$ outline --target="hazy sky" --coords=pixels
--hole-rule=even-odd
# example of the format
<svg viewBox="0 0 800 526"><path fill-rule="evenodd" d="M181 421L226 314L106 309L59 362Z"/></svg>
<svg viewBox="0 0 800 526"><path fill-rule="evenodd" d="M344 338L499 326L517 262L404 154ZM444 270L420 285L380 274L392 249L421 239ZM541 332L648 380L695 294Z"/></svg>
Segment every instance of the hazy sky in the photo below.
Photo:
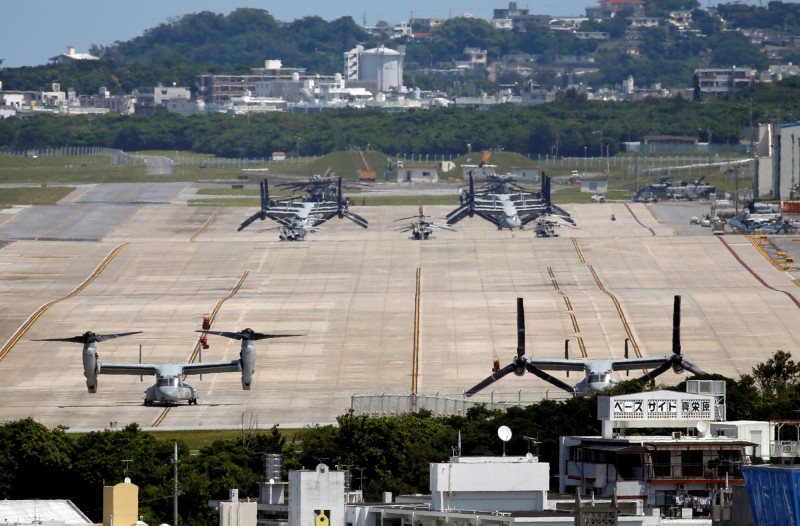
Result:
<svg viewBox="0 0 800 526"><path fill-rule="evenodd" d="M461 15L466 12L483 19L491 19L494 8L506 8L509 0L406 0L402 1L360 0L323 1L319 0L260 1L234 0L137 0L129 3L116 0L76 0L69 2L53 0L1 0L0 7L3 22L0 28L0 59L4 60L2 67L32 66L46 64L49 58L65 52L68 45L74 46L77 52L88 52L90 44L109 45L117 41L127 41L171 18L194 12L209 11L226 14L240 7L252 7L266 10L278 20L289 21L306 16L319 16L328 20L350 15L359 25L365 20L369 26L382 19L392 24L411 17L442 18ZM537 14L584 15L584 6L597 4L596 0L518 0L517 5Z"/></svg>
<svg viewBox="0 0 800 526"><path fill-rule="evenodd" d="M469 13L481 19L491 20L494 8L508 8L508 0L338 0L282 0L137 0L130 2L115 0L74 0L70 2L55 0L0 0L0 59L4 60L2 67L32 66L46 64L50 58L66 51L67 46L74 46L77 52L88 52L91 44L106 46L118 41L127 41L171 18L194 12L209 11L226 14L240 7L252 7L266 10L278 20L289 21L306 16L319 16L327 20L350 16L359 24L373 25L381 19L392 24L412 17L429 18L445 18ZM561 16L583 16L586 6L598 5L598 0L517 0L517 7L527 9L534 14L547 14ZM718 1L700 0L703 6L716 5ZM746 3L761 3L766 6L767 0L746 0Z"/></svg>

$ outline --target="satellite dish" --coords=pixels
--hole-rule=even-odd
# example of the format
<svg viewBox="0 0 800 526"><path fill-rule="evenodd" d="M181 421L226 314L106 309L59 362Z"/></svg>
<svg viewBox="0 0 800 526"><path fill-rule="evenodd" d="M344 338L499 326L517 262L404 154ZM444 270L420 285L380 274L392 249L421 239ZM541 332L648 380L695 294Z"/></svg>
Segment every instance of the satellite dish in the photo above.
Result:
<svg viewBox="0 0 800 526"><path fill-rule="evenodd" d="M696 428L698 432L702 435L706 435L705 434L708 428L708 426L706 422L701 420L696 423Z"/></svg>
<svg viewBox="0 0 800 526"><path fill-rule="evenodd" d="M512 435L510 428L504 425L500 427L499 427L497 432L500 439L504 442L505 442L509 441Z"/></svg>
<svg viewBox="0 0 800 526"><path fill-rule="evenodd" d="M532 462L534 461L534 457L532 453L528 452L526 455L526 458L528 462Z"/></svg>
<svg viewBox="0 0 800 526"><path fill-rule="evenodd" d="M272 478L269 479L269 484L271 484L271 485L275 483L274 479Z"/></svg>
<svg viewBox="0 0 800 526"><path fill-rule="evenodd" d="M124 480L124 482L129 484L131 483L131 479L129 477L125 477Z"/></svg>

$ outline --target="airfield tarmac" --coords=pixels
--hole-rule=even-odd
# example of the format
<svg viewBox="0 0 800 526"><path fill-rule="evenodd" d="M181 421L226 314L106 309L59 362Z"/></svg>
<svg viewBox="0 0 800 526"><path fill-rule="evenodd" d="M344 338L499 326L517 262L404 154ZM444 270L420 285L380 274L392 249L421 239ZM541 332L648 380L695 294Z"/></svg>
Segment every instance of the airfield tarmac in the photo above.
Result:
<svg viewBox="0 0 800 526"><path fill-rule="evenodd" d="M631 354L663 357L671 352L673 295L682 295L682 350L687 359L706 371L737 378L778 350L795 351L800 341L800 293L794 273L780 269L746 235L713 236L709 229L687 224L698 205L687 203L566 205L579 228L560 228L558 238L536 238L532 229L502 233L478 217L462 221L454 232L438 230L431 241L412 241L396 230L398 218L416 215L416 206L351 208L371 223L367 231L347 220L331 220L304 242L279 242L273 222L257 222L241 233L235 229L254 209L187 207L196 186L181 184L90 185L78 188L57 206L11 209L0 214L0 255L0 391L3 421L31 417L49 426L63 425L75 430L116 428L135 422L144 428L181 429L282 426L291 427L331 423L350 408L351 395L363 393L439 393L457 396L490 374L495 355L503 366L516 354L516 297L525 298L527 356L563 358L565 340L570 340L570 358L623 358L624 339L631 338ZM97 394L86 393L79 344L32 340L80 335L89 329L101 334L141 330L141 334L97 344L101 362L138 362L140 349L146 363L183 362L192 359L203 314L212 314L214 330L235 331L250 327L259 332L301 333L305 336L257 341L258 362L252 390L243 391L237 373L187 378L198 390L198 406L175 406L168 411L142 405L142 392L154 379L131 376L100 376ZM558 390L532 375L507 376L474 398L488 401L493 393ZM236 359L240 348L237 341L209 335L210 349L203 352L203 361ZM425 213L440 218L457 205L426 206ZM667 371L658 380L673 385L687 377ZM554 373L563 380L575 384L583 375ZM780 242L792 252L799 240L782 236ZM419 296L418 345L415 352L415 307Z"/></svg>

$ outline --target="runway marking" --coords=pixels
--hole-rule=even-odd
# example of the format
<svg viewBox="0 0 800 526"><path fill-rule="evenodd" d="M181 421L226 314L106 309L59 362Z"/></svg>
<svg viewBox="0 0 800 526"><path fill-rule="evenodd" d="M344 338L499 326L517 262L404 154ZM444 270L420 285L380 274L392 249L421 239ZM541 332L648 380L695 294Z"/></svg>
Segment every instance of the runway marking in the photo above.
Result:
<svg viewBox="0 0 800 526"><path fill-rule="evenodd" d="M653 217L656 222L658 223L662 223L662 222L657 216L655 212L649 204L645 204L645 207L650 213Z"/></svg>
<svg viewBox="0 0 800 526"><path fill-rule="evenodd" d="M585 263L585 259L580 248L576 238L572 238L572 241L575 249L581 262L581 263Z"/></svg>
<svg viewBox="0 0 800 526"><path fill-rule="evenodd" d="M38 309L35 313L31 315L15 334L9 339L0 351L0 362L19 340L39 318L43 314L51 307L57 303L73 297L81 292L99 276L101 272L105 269L119 252L129 244L125 243L115 248L84 282L70 293L47 303Z"/></svg>
<svg viewBox="0 0 800 526"><path fill-rule="evenodd" d="M195 242L197 237L205 231L210 225L214 221L221 211L221 208L217 208L215 211L202 227L191 237L190 242Z"/></svg>
<svg viewBox="0 0 800 526"><path fill-rule="evenodd" d="M646 228L650 231L652 236L656 235L654 231L651 227L648 227L642 223L627 203L625 203L625 206L631 215L635 220L638 224L644 228Z"/></svg>
<svg viewBox="0 0 800 526"><path fill-rule="evenodd" d="M800 280L794 278L786 271L790 269L782 267L778 261L774 259L771 255L766 252L763 247L759 242L755 240L755 236L746 236L753 246L778 270L786 274L791 280L794 284L800 286ZM770 245L777 250L779 250L777 246L770 242Z"/></svg>
<svg viewBox="0 0 800 526"><path fill-rule="evenodd" d="M92 190L95 188L95 185L90 185L92 186L87 187L84 191L80 192L76 197L69 201L70 206L71 205L75 205L77 201L81 199Z"/></svg>
<svg viewBox="0 0 800 526"><path fill-rule="evenodd" d="M642 357L640 350L629 325L619 302L615 295L606 289L591 264L588 267L600 290L609 296L612 300L619 316L623 324L624 328L633 347L636 357Z"/></svg>
<svg viewBox="0 0 800 526"><path fill-rule="evenodd" d="M250 270L245 270L239 281L227 296L218 301L209 318L212 325L220 309L225 301L233 297L240 289L249 274ZM168 414L172 406L166 406L150 427L157 427L161 424ZM198 356L202 345L199 338L187 363L194 363ZM184 380L186 376L184 373Z"/></svg>
<svg viewBox="0 0 800 526"><path fill-rule="evenodd" d="M21 208L9 215L8 219L2 222L0 222L0 228L4 227L5 225L19 217L21 210Z"/></svg>
<svg viewBox="0 0 800 526"><path fill-rule="evenodd" d="M35 237L34 240L38 240L45 236L51 232L60 228L73 218L76 215L82 211L83 207L78 207L77 209L60 223L47 231L40 235Z"/></svg>
<svg viewBox="0 0 800 526"><path fill-rule="evenodd" d="M566 305L568 313L571 319L571 321L579 346L582 358L587 358L588 354L582 337L580 334L580 329L576 317L572 308L571 303L567 294L561 290L558 284L551 266L547 268L551 281L555 289L562 297Z"/></svg>
<svg viewBox="0 0 800 526"><path fill-rule="evenodd" d="M747 270L751 273L751 275L765 287L777 292L780 292L788 296L797 307L800 308L800 301L789 292L774 288L768 284L750 267L745 263L722 236L716 236L720 241L729 251L738 262Z"/></svg>

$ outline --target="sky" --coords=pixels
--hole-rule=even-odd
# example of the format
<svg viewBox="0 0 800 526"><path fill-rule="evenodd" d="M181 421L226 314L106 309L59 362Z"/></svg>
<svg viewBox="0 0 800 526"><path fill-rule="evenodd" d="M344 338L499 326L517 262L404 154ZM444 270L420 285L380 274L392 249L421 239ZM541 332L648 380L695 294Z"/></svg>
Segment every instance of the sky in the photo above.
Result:
<svg viewBox="0 0 800 526"><path fill-rule="evenodd" d="M49 58L66 52L67 46L74 46L77 52L87 53L91 45L107 46L117 41L127 41L172 18L191 13L206 11L227 14L240 7L260 8L267 11L278 20L289 21L307 16L319 16L329 21L349 15L359 24L375 25L380 19L393 24L412 17L427 18L446 18L469 13L478 18L491 19L494 8L508 8L508 0L406 0L402 1L368 0L292 0L288 1L206 0L137 0L129 3L116 0L76 0L69 2L54 0L1 0L0 5L3 22L0 31L0 57L3 61L2 67L36 66L48 63ZM566 15L579 16L585 14L584 8L588 5L597 5L597 0L517 0L517 6L536 14Z"/></svg>

